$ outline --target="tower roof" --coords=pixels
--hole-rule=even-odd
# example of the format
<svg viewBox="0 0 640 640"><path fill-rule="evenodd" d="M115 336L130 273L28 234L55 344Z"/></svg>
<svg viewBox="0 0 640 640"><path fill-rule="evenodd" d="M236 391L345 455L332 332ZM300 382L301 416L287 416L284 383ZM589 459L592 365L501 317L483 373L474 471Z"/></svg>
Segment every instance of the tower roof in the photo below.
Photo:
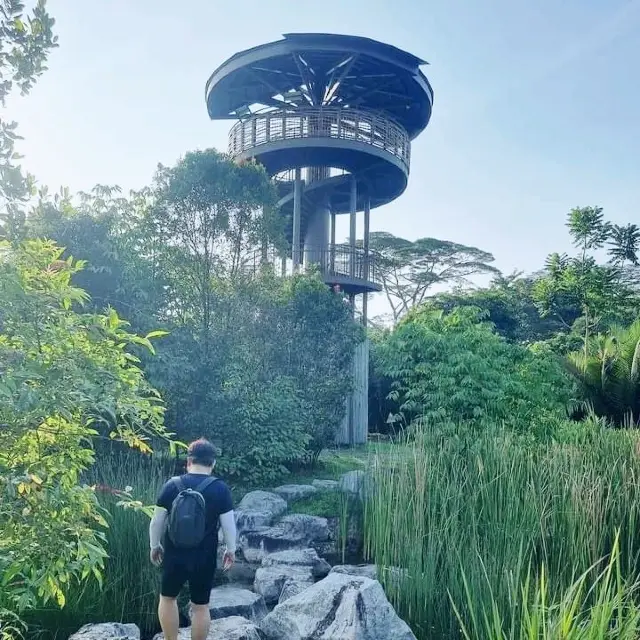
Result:
<svg viewBox="0 0 640 640"><path fill-rule="evenodd" d="M433 92L427 79L419 68L427 62L393 46L364 37L317 33L284 34L283 39L236 53L215 70L206 85L206 98L209 115L213 119L237 118L259 110L274 109L296 110L311 106L316 107L328 106L366 110L379 113L398 122L413 139L428 125L433 102Z"/></svg>

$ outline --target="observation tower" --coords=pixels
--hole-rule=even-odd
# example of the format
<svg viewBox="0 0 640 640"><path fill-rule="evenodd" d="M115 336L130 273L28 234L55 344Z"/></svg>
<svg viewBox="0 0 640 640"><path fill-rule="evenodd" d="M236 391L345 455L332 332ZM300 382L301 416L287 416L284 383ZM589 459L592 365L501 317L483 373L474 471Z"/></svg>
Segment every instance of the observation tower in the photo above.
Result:
<svg viewBox="0 0 640 640"><path fill-rule="evenodd" d="M409 174L411 142L429 123L433 101L433 90L420 68L426 62L393 46L362 37L327 34L300 33L284 35L283 39L237 53L215 70L206 84L206 100L209 118L235 120L229 134L229 154L237 161L255 161L263 165L278 187L279 197L278 208L287 221L289 248L287 255L276 256L266 247L256 256L254 268L269 261L284 274L316 265L327 284L346 292L355 315L356 297L362 295L361 320L366 326L368 294L382 290L376 257L369 249L370 211L398 198L406 188ZM368 343L359 346L354 359L354 392L347 400L347 415L337 438L340 444L366 443L368 427ZM336 216L349 215L349 242L336 244ZM358 213L363 213L362 237L358 239Z"/></svg>

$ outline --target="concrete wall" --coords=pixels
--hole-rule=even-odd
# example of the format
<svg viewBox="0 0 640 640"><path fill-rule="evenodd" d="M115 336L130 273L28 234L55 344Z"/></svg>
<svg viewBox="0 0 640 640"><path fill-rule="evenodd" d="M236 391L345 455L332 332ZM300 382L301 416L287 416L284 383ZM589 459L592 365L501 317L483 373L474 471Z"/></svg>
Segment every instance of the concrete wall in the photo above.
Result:
<svg viewBox="0 0 640 640"><path fill-rule="evenodd" d="M352 366L354 389L350 397L346 399L346 414L337 435L337 443L343 445L353 445L366 443L368 434L368 389L369 367L369 341L365 340L356 349Z"/></svg>

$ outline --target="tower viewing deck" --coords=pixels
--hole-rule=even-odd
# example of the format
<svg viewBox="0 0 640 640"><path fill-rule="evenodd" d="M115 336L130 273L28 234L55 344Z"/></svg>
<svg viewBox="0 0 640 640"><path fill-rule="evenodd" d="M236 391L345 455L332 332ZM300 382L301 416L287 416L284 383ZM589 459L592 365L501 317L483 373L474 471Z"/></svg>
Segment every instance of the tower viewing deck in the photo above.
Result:
<svg viewBox="0 0 640 640"><path fill-rule="evenodd" d="M349 296L353 307L356 295L363 295L363 322L367 323L367 294L381 289L376 256L369 248L370 211L396 199L405 191L410 171L411 143L428 125L433 107L433 90L420 68L427 62L390 45L362 37L328 34L285 34L281 40L258 46L235 54L214 71L206 84L205 97L210 118L235 120L229 135L228 154L239 161L257 161L278 184L280 211L287 221L290 256L274 256L271 260L283 274L309 265L318 267L328 285L339 285ZM366 390L359 389L350 404L346 442L361 442L366 433ZM349 240L347 245L336 243L336 215L349 214ZM361 241L357 241L357 213L364 212L364 233ZM367 357L358 365L365 368Z"/></svg>

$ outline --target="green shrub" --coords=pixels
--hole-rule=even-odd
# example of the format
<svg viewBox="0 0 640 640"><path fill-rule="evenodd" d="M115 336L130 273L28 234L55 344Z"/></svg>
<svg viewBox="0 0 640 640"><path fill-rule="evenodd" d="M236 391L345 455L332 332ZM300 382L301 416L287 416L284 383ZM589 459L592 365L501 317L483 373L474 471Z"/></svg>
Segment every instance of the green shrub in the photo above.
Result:
<svg viewBox="0 0 640 640"><path fill-rule="evenodd" d="M334 444L336 431L345 412L345 398L351 388L351 361L354 348L363 335L340 298L332 293L318 276L307 275L285 280L266 273L255 281L237 281L232 285L219 283L213 305L211 327L206 336L195 335L187 328L178 329L161 342L157 358L149 362L149 378L164 391L167 403L167 425L184 440L207 435L220 449L219 467L233 481L246 485L271 483L291 466L316 459L322 449Z"/></svg>
<svg viewBox="0 0 640 640"><path fill-rule="evenodd" d="M531 423L551 415L565 416L573 394L573 387L559 360L549 353L536 353L526 348L509 343L495 333L491 325L482 322L478 312L471 308L462 308L447 314L425 309L411 313L377 346L375 356L379 372L391 380L393 389L391 396L397 407L396 421L405 424L417 418L427 423L460 422L479 424L487 420L506 423L520 429L528 429Z"/></svg>
<svg viewBox="0 0 640 640"><path fill-rule="evenodd" d="M82 268L82 263L61 259L62 250L50 242L35 240L16 246L0 243L0 502L0 614L4 608L18 615L42 603L63 607L74 584L85 585L88 579L101 581L105 555L105 521L92 488L80 481L82 474L94 463L92 440L98 433L148 452L150 437L166 437L163 427L163 408L156 391L148 384L130 348L135 344L153 349L149 340L126 332L126 324L113 310L105 314L81 314L75 310L86 298L85 292L71 285L71 276Z"/></svg>

